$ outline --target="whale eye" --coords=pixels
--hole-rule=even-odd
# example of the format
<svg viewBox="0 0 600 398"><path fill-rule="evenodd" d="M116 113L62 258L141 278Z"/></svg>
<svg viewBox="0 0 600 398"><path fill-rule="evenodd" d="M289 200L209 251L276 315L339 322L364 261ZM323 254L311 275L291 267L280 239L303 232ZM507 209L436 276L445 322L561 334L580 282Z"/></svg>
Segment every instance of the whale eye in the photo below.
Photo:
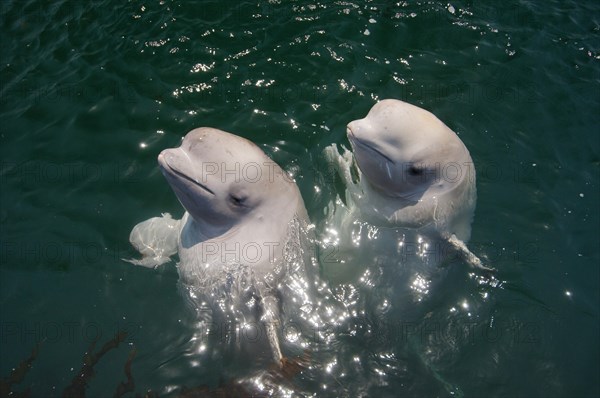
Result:
<svg viewBox="0 0 600 398"><path fill-rule="evenodd" d="M413 165L411 165L408 169L407 171L409 175L414 176L419 176L423 175L424 171L424 169Z"/></svg>
<svg viewBox="0 0 600 398"><path fill-rule="evenodd" d="M240 207L245 206L246 199L248 199L244 196L241 196L230 194L229 197L233 205Z"/></svg>

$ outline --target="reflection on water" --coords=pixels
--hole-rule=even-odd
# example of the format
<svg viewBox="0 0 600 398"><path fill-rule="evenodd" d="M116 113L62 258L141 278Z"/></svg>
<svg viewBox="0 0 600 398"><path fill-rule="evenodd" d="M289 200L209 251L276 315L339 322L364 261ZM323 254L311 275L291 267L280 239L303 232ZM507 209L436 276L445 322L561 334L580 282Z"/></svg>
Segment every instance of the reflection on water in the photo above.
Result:
<svg viewBox="0 0 600 398"><path fill-rule="evenodd" d="M329 217L320 226L321 267L339 306L340 322L333 328L338 349L327 361L318 378L328 380L321 385L322 391L342 388L351 380L362 386L364 394L372 394L380 388L398 385L407 391L427 391L435 395L434 391L462 395L460 388L447 381L437 369L448 365L454 356L459 355L477 338L494 326L488 320L493 289L502 285L493 275L481 275L470 270L464 261L444 242L439 242L415 230L403 228L381 228L359 220L340 222L344 217L352 216L352 209L347 209L337 197L337 206L328 205ZM367 350L367 355L343 355L346 349L355 353ZM413 366L407 366L407 359ZM479 294L468 293L474 290Z"/></svg>
<svg viewBox="0 0 600 398"><path fill-rule="evenodd" d="M203 375L213 374L219 377L211 382L216 383L224 377L245 385L260 394L288 396L296 389L289 379L299 373L317 372L313 355L331 350L330 346L336 335L330 331L344 319L325 282L320 279L314 247L313 226L307 226L294 219L290 224L282 261L275 264L274 269L262 279L256 277L251 266L234 262L219 264L219 272L201 273L193 285L180 284L180 290L190 309L191 325L191 335L186 343L184 356L188 366ZM274 292L277 299L280 317L276 319L268 318L264 291ZM282 364L274 363L270 336L271 330L275 330L284 356Z"/></svg>
<svg viewBox="0 0 600 398"><path fill-rule="evenodd" d="M250 269L239 264L227 264L220 275L200 286L180 286L183 295L190 305L195 320L189 324L190 332L183 354L189 368L198 372L209 385L216 385L224 378L265 396L292 396L296 393L320 391L328 394L333 391L351 395L358 384L364 394L372 394L382 388L392 387L400 382L409 390L458 392L457 388L448 383L436 372L436 368L461 351L474 337L475 329L482 326L480 317L486 318L486 305L492 289L499 281L475 274L468 274L464 264L445 264L437 254L431 251L432 243L414 231L378 228L357 222L354 229L337 235L352 240L353 250L326 252L328 263L314 258L313 244L331 248L334 240L315 242L307 233L303 237L305 244L288 246L278 287L282 315L276 327L280 335L283 353L288 362L281 370L273 362L267 336L268 330L261 317L260 299ZM337 274L327 268L346 268L350 264L360 264L360 272L349 274L341 281L329 276ZM321 261L324 277L306 275L306 266L314 272L315 260ZM477 285L481 294L468 297L461 296L461 292L468 291ZM463 289L454 289L451 285L462 277ZM417 360L421 369L417 371L407 364ZM323 236L329 237L332 229L324 229ZM165 390L177 391L175 385Z"/></svg>

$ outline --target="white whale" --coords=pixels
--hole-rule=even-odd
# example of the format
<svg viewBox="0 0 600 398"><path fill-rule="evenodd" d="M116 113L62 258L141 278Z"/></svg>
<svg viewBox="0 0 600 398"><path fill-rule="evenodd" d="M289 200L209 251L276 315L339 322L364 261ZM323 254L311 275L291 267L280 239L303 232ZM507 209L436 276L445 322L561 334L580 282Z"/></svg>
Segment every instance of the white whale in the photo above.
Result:
<svg viewBox="0 0 600 398"><path fill-rule="evenodd" d="M469 251L465 243L470 238L472 221L476 202L476 177L475 170L469 151L455 133L430 112L399 100L387 99L376 103L365 118L350 122L347 126L347 135L354 153L344 149L341 155L334 144L326 148L325 154L340 175L346 188L345 204L338 202L337 208L329 209L336 214L329 224L337 224L340 230L347 230L351 222L362 221L381 227L400 227L414 229L425 235L448 242L452 248L458 251L471 266L489 271L474 254Z"/></svg>
<svg viewBox="0 0 600 398"><path fill-rule="evenodd" d="M175 221L168 214L145 221L135 226L129 240L145 257L140 260L127 260L135 264L153 268L168 261L170 256L179 252L178 272L181 282L208 296L219 296L224 290L235 291L233 305L242 312L242 307L259 306L259 322L263 323L271 350L277 363L283 362L277 329L280 319L278 293L279 285L286 272L300 272L300 281L307 282L306 269L289 270L291 261L288 257L301 243L300 230L308 228L308 219L303 200L294 181L256 145L241 137L214 128L198 128L188 133L179 147L162 151L158 157L160 169L186 211L181 221ZM222 300L214 305L224 305Z"/></svg>

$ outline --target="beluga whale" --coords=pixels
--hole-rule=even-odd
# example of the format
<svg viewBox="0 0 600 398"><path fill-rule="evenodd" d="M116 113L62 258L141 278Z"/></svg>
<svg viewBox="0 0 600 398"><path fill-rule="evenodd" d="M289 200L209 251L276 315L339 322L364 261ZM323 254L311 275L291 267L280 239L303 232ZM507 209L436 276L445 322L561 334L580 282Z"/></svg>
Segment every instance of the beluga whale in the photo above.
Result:
<svg viewBox="0 0 600 398"><path fill-rule="evenodd" d="M476 173L469 151L457 135L433 114L421 108L396 99L385 99L376 103L364 118L347 123L347 136L353 152L342 146L341 155L335 143L325 149L325 156L341 178L346 189L344 200L338 200L336 205L330 205L330 224L342 231L351 229L351 224L365 222L372 226L383 228L406 228L414 230L421 234L443 242L474 268L488 271L492 270L482 264L481 260L469 250L466 244L471 234L471 227L476 201Z"/></svg>
<svg viewBox="0 0 600 398"><path fill-rule="evenodd" d="M283 285L294 285L294 299L300 306L310 301L307 292L310 288L310 265L297 258L311 227L300 191L292 178L251 141L219 129L203 127L192 130L183 139L179 147L164 150L157 156L160 170L185 210L182 220L174 220L169 214L149 219L135 226L130 235L131 244L145 256L139 260L127 260L134 264L153 268L168 261L177 252L180 260L177 265L179 280L197 302L216 311L221 310L242 329L246 326L260 324L273 359L279 364L284 363L279 336L282 301L291 294L282 294ZM254 336L261 336L256 330Z"/></svg>

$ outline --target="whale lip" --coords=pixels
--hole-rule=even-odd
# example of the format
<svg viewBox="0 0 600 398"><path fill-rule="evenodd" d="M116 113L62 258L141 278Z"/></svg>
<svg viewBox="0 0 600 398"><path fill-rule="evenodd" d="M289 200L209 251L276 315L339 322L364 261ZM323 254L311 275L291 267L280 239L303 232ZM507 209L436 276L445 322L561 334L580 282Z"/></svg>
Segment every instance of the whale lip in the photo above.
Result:
<svg viewBox="0 0 600 398"><path fill-rule="evenodd" d="M367 142L361 140L354 135L350 127L347 127L347 133L348 137L351 144L357 145L370 151L375 153L390 163L395 164L394 160L385 154L380 150L371 144Z"/></svg>
<svg viewBox="0 0 600 398"><path fill-rule="evenodd" d="M184 179L198 186L205 191L213 195L215 195L214 191L209 188L195 179L187 175L169 164L166 157L164 153L166 151L162 151L158 156L158 162L161 169L166 178L176 179Z"/></svg>

